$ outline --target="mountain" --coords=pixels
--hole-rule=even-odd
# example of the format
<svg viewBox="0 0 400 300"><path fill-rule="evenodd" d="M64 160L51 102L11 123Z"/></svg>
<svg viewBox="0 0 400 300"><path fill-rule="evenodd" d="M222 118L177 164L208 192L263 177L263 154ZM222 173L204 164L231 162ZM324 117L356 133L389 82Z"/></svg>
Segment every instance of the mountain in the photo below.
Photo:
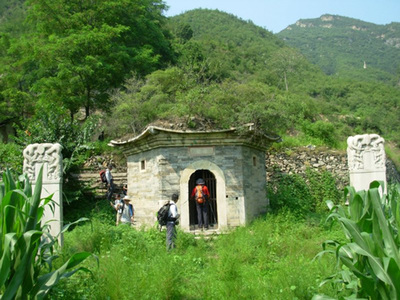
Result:
<svg viewBox="0 0 400 300"><path fill-rule="evenodd" d="M345 140L348 135L375 132L400 145L400 134L396 133L400 125L399 111L400 91L395 82L399 59L398 23L382 26L343 17L327 15L315 20L302 20L276 35L249 22L220 11L199 9L186 12L170 19L172 31L176 34L184 31L188 43L196 41L196 49L206 47L207 51L203 53L206 60L214 60L220 69L224 68L225 77L220 77L219 83L238 82L250 91L240 101L249 107L247 98L256 98L257 93L251 86L255 81L257 85L270 87L271 94L263 90L264 103L266 99L285 99L293 102L287 103L276 101L276 107L261 106L254 108L258 114L269 110L275 114L285 116L280 120L292 122L287 126L275 125L276 129L285 128L289 132L301 131L308 135L327 140L331 135L331 140ZM237 95L238 91L226 89L223 95ZM364 60L367 66L364 70ZM303 115L297 115L300 110Z"/></svg>
<svg viewBox="0 0 400 300"><path fill-rule="evenodd" d="M400 64L400 23L393 23L386 25L378 25L351 18L335 15L329 15L327 14L315 19L302 19L291 25L276 35L289 45L298 49L312 62L321 67L324 72L329 75L336 75L364 80L376 80L389 82L399 72Z"/></svg>
<svg viewBox="0 0 400 300"><path fill-rule="evenodd" d="M175 34L179 35L183 28L189 28L192 34L189 39L191 43L195 43L196 47L202 50L203 55L214 62L218 61L219 68L230 74L226 76L232 76L234 72L253 74L258 72L261 67L265 66L264 62L270 58L272 54L282 48L286 47L283 41L270 32L247 21L242 20L233 15L216 10L202 9L195 9L174 17L170 18L170 23L171 29Z"/></svg>
<svg viewBox="0 0 400 300"><path fill-rule="evenodd" d="M191 42L193 49L191 55L193 57L193 51L200 52L203 59L218 70L220 79L228 78L242 81L246 78L253 77L266 83L288 89L284 83L283 72L287 73L286 80L289 76L291 88L303 82L304 77L313 76L322 72L315 66L305 59L299 51L287 45L278 37L269 31L254 24L250 21L243 20L231 14L217 10L201 9L195 9L173 17L169 19L171 31L178 36L186 36L187 44L181 39L180 43L185 44L184 48L188 49Z"/></svg>

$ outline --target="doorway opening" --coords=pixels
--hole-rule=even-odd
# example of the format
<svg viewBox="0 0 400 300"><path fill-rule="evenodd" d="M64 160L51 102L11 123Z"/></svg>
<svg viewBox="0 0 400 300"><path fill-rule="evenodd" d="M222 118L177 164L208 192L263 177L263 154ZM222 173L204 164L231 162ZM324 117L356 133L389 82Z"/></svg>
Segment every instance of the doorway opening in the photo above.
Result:
<svg viewBox="0 0 400 300"><path fill-rule="evenodd" d="M208 202L208 219L210 228L218 229L218 227L217 200L216 202L217 189L216 180L214 174L208 170L197 170L190 176L189 183L189 193L188 197L190 199L190 195L192 191L196 185L196 180L200 178L204 179L206 185L210 193L210 198ZM190 230L194 230L198 228L198 223L196 206L195 201L191 200L189 202L189 214Z"/></svg>

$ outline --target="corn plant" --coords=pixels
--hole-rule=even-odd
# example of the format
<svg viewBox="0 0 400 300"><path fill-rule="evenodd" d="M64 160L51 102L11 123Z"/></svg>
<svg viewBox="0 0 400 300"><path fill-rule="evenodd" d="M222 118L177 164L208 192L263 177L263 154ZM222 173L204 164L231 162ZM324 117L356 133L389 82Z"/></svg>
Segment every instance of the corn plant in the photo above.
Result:
<svg viewBox="0 0 400 300"><path fill-rule="evenodd" d="M323 251L318 253L317 258L326 253L332 253L337 256L338 272L325 280L321 284L331 283L335 285L342 299L347 299L344 295L352 294L351 299L359 298L376 299L400 299L400 255L399 250L400 242L399 238L400 220L400 186L391 186L387 195L383 191L382 184L376 181L371 183L368 191L356 191L351 187L345 188L345 197L349 200L347 208L327 202L331 212L327 219L339 222L346 236L346 242L342 242L330 240L323 243ZM323 295L317 295L312 299L333 299Z"/></svg>
<svg viewBox="0 0 400 300"><path fill-rule="evenodd" d="M41 199L42 179L42 169L40 171L36 185L33 192L27 176L20 176L16 181L7 169L2 176L3 181L0 185L0 236L1 240L0 247L0 299L43 299L49 291L59 280L70 276L79 270L90 271L81 267L75 267L92 254L85 252L74 254L58 269L53 270L53 262L57 257L56 253L57 239L49 235L46 230L46 225L41 225L41 219L43 215L45 205L52 205L51 196ZM67 226L62 230L67 230Z"/></svg>

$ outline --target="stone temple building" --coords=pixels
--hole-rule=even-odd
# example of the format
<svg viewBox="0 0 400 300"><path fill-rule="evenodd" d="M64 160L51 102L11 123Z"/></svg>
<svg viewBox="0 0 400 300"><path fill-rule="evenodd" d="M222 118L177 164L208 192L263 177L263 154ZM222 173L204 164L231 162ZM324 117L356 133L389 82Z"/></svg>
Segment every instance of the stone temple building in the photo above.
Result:
<svg viewBox="0 0 400 300"><path fill-rule="evenodd" d="M113 147L120 147L127 158L127 172L128 194L134 201L136 226L154 226L156 222L156 212L170 198L173 193L179 193L180 197L177 204L180 215L180 225L183 230L188 231L197 229L197 215L194 201L189 199L191 190L193 189L198 178L203 178L210 191L209 212L209 221L211 228L222 231L232 227L244 225L259 215L266 212L268 201L266 195L266 178L265 153L269 146L280 139L279 137L270 137L263 135L256 135L252 126L248 125L243 129L236 129L201 131L176 130L153 126L149 126L139 135L130 139L110 142Z"/></svg>

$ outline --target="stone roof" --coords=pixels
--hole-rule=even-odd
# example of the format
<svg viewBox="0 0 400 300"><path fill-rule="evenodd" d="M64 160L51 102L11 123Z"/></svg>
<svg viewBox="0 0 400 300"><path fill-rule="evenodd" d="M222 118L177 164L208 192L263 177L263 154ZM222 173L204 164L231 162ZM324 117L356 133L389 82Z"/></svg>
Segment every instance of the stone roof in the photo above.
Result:
<svg viewBox="0 0 400 300"><path fill-rule="evenodd" d="M117 140L111 140L109 145L115 147L122 147L123 152L127 154L139 153L145 151L156 148L169 147L189 147L239 145L244 145L262 150L268 149L273 142L281 142L280 136L271 137L264 135L257 135L254 131L253 124L247 124L240 129L236 128L213 130L203 130L199 131L184 129L180 130L176 129L170 129L153 125L149 126L141 133L134 137Z"/></svg>

